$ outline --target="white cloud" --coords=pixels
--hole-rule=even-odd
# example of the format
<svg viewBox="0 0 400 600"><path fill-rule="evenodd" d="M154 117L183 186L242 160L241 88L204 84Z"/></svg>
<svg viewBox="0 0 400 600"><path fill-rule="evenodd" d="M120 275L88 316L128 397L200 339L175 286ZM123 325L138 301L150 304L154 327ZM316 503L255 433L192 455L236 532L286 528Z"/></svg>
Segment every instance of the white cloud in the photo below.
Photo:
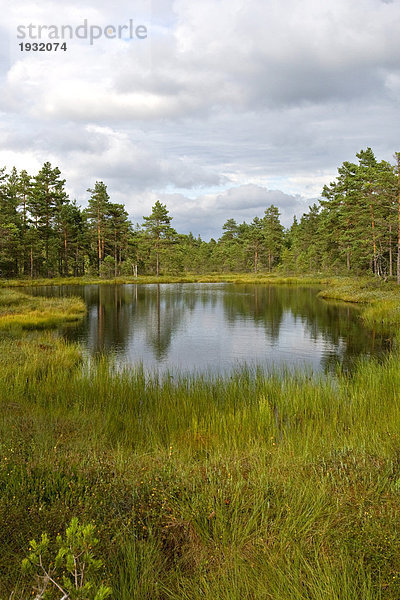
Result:
<svg viewBox="0 0 400 600"><path fill-rule="evenodd" d="M72 194L84 203L87 189L97 178L106 180L116 201L125 202L134 215L158 197L169 201L182 231L193 228L196 233L216 232L226 218L249 219L272 202L280 206L285 221L319 194L323 184L332 180L341 161L352 160L361 147L372 146L379 157L390 161L398 143L397 121L400 72L400 3L375 0L312 0L279 2L275 0L148 0L122 1L113 6L105 0L74 0L63 5L49 0L12 3L1 0L2 20L0 51L0 163L35 171L46 159L58 165L67 179ZM85 19L96 25L123 24L132 19L149 23L149 39L141 41L100 40L91 46L84 40L69 40L67 53L20 52L16 35L17 24L79 24Z"/></svg>

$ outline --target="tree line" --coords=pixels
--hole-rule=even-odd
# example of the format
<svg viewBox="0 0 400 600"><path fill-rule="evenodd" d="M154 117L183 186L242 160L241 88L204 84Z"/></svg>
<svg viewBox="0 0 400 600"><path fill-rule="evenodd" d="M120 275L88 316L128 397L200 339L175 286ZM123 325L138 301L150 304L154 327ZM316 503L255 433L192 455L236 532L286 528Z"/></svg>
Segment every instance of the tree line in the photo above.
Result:
<svg viewBox="0 0 400 600"><path fill-rule="evenodd" d="M88 208L82 208L69 198L59 169L46 162L36 175L32 176L25 171L0 169L0 278L98 275L108 277L122 275L224 272L271 271L279 269L285 272L308 273L372 273L379 277L390 277L396 273L400 284L400 196L399 173L400 153L395 153L396 165L377 160L370 147L356 154L357 162L345 162L339 167L337 179L322 189L321 199L287 229L281 225L279 209L273 205L266 208L263 217L256 217L249 223L238 223L232 218L226 219L220 239L207 242L191 234L177 233L171 224L172 219L166 206L158 201L153 205L151 214L143 217L143 222L133 225L123 204L111 202L105 182L98 181L88 191Z"/></svg>
<svg viewBox="0 0 400 600"><path fill-rule="evenodd" d="M393 276L395 271L400 284L400 183L399 176L400 153L395 153L396 165L383 160L378 162L370 147L356 154L357 162L344 162L338 169L338 175L334 182L324 186L321 199L318 205L313 205L300 221L295 220L287 235L287 246L281 258L286 267L298 271L318 271L355 274L372 273L379 277Z"/></svg>

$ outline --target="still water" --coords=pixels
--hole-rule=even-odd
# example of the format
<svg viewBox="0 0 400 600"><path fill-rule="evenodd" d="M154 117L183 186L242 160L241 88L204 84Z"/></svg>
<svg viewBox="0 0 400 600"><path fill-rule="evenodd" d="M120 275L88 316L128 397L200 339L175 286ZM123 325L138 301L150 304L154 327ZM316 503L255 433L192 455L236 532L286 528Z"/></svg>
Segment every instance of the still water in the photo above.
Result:
<svg viewBox="0 0 400 600"><path fill-rule="evenodd" d="M335 368L338 363L345 369L351 369L354 359L362 355L382 356L391 346L392 341L386 336L364 328L357 308L348 304L327 302L317 297L317 288L308 287L216 284L169 284L137 285L132 284L115 286L103 285L44 287L34 289L33 293L43 295L81 296L86 302L88 313L83 323L75 327L66 327L61 331L67 339L80 342L91 356L111 352L119 365L142 363L145 370L165 371L225 373L242 364L265 367L311 368L315 371L326 371Z"/></svg>

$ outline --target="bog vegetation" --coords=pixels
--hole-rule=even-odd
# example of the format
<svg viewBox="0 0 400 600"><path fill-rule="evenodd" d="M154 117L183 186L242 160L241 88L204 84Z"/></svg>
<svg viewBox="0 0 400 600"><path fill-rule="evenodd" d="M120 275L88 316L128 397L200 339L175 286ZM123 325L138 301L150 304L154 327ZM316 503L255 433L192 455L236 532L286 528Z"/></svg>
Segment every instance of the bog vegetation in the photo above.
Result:
<svg viewBox="0 0 400 600"><path fill-rule="evenodd" d="M263 599L398 599L400 592L400 449L399 358L393 354L382 363L362 360L351 376L310 378L303 374L286 376L241 370L228 377L149 378L140 370L114 371L106 359L89 367L83 363L78 349L59 340L54 333L31 333L17 341L9 334L1 340L0 420L0 517L1 521L0 598L25 598L43 588L37 553L42 552L45 571L53 574L68 564L50 561L65 544L62 533L73 518L96 527L98 568L89 573L93 591L112 588L112 597L119 600L246 598ZM47 547L60 533L63 540L46 556ZM54 587L47 586L49 598L61 598ZM20 569L23 559L30 559L31 569Z"/></svg>

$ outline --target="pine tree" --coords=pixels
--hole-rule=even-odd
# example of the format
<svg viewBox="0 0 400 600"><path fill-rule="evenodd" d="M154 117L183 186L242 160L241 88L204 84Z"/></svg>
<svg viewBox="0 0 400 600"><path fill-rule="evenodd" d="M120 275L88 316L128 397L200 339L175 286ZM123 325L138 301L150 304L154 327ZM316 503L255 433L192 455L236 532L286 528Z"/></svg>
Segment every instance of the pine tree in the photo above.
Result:
<svg viewBox="0 0 400 600"><path fill-rule="evenodd" d="M392 231L395 226L394 217L396 198L396 185L393 168L387 161L378 162L371 149L367 148L356 155L360 164L345 162L338 170L339 174L336 181L324 187L322 195L326 199L321 201L322 206L326 209L327 235L330 239L332 251L336 247L341 255L345 257L347 269L354 267L362 271L369 267L376 275L382 275L386 270L386 263L389 262L389 271L392 272Z"/></svg>
<svg viewBox="0 0 400 600"><path fill-rule="evenodd" d="M400 284L400 152L396 152L395 157L397 161L398 188L397 191L398 205L398 209L397 213L398 217L398 224L397 247L397 284Z"/></svg>
<svg viewBox="0 0 400 600"><path fill-rule="evenodd" d="M0 248L1 255L0 264L1 271L8 276L18 276L21 256L21 222L20 215L18 211L18 172L14 167L9 175L7 175L4 168L1 172L0 177Z"/></svg>
<svg viewBox="0 0 400 600"><path fill-rule="evenodd" d="M247 228L245 236L246 241L245 246L246 250L250 251L252 255L252 260L254 271L257 274L260 259L262 259L265 251L266 239L263 220L258 217L254 217L253 221Z"/></svg>
<svg viewBox="0 0 400 600"><path fill-rule="evenodd" d="M60 178L61 172L57 167L53 169L50 163L46 162L34 179L30 195L29 208L34 220L35 227L38 231L39 237L43 241L44 251L44 265L43 269L47 275L54 274L55 266L55 262L58 252L55 224L55 219L58 212L66 201L67 197L64 187L65 181Z"/></svg>
<svg viewBox="0 0 400 600"><path fill-rule="evenodd" d="M29 247L29 242L28 238L29 234L30 220L28 212L28 204L32 186L32 179L25 169L19 173L18 184L19 210L21 214L21 238L23 270L24 275L27 275L29 271L30 256Z"/></svg>
<svg viewBox="0 0 400 600"><path fill-rule="evenodd" d="M265 210L265 215L263 218L263 226L265 243L268 261L268 270L271 271L273 266L279 260L283 245L283 228L280 222L280 214L278 208L272 205Z"/></svg>
<svg viewBox="0 0 400 600"><path fill-rule="evenodd" d="M97 249L97 269L99 273L101 264L105 256L105 239L107 215L110 207L109 196L107 192L107 186L101 181L97 181L93 189L86 190L92 195L89 200L88 207L85 212L89 225L90 230Z"/></svg>
<svg viewBox="0 0 400 600"><path fill-rule="evenodd" d="M73 202L67 202L62 206L58 216L58 227L60 242L59 251L60 249L60 272L65 276L69 276L72 270L73 275L83 274L84 253L86 252L86 226L81 209Z"/></svg>
<svg viewBox="0 0 400 600"><path fill-rule="evenodd" d="M232 240L236 238L237 238L239 231L239 227L235 219L231 218L224 223L223 228L224 233L223 234L220 239L220 240L226 242L224 241Z"/></svg>
<svg viewBox="0 0 400 600"><path fill-rule="evenodd" d="M109 242L113 249L114 265L114 276L117 277L119 268L122 261L122 251L127 248L128 236L131 228L128 218L128 214L122 204L110 203L108 209L107 230Z"/></svg>
<svg viewBox="0 0 400 600"><path fill-rule="evenodd" d="M152 208L152 213L147 217L143 217L144 221L144 229L156 253L156 275L159 276L159 261L160 249L165 246L166 243L171 240L176 233L170 225L172 219L169 215L166 205L161 204L158 200Z"/></svg>
<svg viewBox="0 0 400 600"><path fill-rule="evenodd" d="M17 203L15 191L15 168L11 175L7 175L5 167L0 170L0 275L8 277L18 274L18 257L19 247L18 245L19 237Z"/></svg>

